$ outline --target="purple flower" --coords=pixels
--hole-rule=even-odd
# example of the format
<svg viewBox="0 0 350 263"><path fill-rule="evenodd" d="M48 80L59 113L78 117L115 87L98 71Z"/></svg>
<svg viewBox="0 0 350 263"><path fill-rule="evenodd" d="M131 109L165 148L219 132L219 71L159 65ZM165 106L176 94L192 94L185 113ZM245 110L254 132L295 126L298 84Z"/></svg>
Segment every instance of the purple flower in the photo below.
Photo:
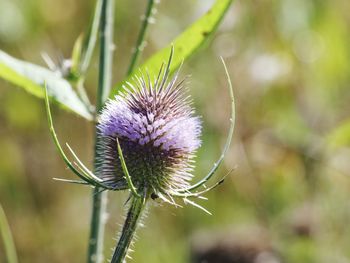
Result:
<svg viewBox="0 0 350 263"><path fill-rule="evenodd" d="M177 82L178 74L169 80L168 68L164 69L162 67L156 80L152 84L149 78L142 76L134 78L135 85L129 83L127 87L112 99L107 102L99 118L98 128L100 137L97 175L102 179L105 184L114 189L127 189L128 185L123 172L118 154L117 138L122 149L124 158L133 183L138 190L156 194L172 194L187 188L192 177L193 161L194 154L200 145L201 123L199 117L195 116L190 99L186 92L183 81Z"/></svg>

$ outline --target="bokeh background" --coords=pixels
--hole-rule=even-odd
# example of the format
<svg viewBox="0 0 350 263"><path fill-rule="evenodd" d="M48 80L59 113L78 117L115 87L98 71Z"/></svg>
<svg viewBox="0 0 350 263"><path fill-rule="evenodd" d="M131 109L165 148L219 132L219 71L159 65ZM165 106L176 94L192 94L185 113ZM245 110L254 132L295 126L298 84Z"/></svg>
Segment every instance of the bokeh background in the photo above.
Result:
<svg viewBox="0 0 350 263"><path fill-rule="evenodd" d="M155 202L151 206L143 228L138 231L139 239L134 247L133 262L176 263L184 262L233 263L345 263L350 262L350 151L348 147L350 143L350 2L346 0L241 0L235 2L212 40L186 62L182 70L183 76L191 74L190 91L194 99L197 112L202 116L204 126L203 145L197 157L196 179L204 175L218 158L228 132L230 107L224 72L219 56L225 57L233 81L237 106L237 123L232 146L217 177L235 168L225 183L207 195L209 201L200 201L201 205L213 213L212 217L189 205L181 209ZM0 202L6 212L14 237L20 262L85 262L90 215L91 188L55 182L52 177L74 178L57 155L48 131L43 102L0 79ZM85 31L94 8L94 0L0 0L0 48L13 56L45 66L41 53L45 52L55 60L70 57L72 46L79 34ZM155 23L150 28L143 60L168 43L207 10L213 2L208 0L163 1L158 5ZM121 0L116 5L114 83L120 81L125 73L146 1L138 0L131 1ZM61 141L70 143L84 162L89 163L92 158L93 128L91 124L58 108L53 106L54 121ZM126 193L109 193L105 254L109 258L125 211ZM90 98L94 99L97 82L97 61L95 57L89 72L87 87ZM5 262L3 246L0 240L0 262Z"/></svg>

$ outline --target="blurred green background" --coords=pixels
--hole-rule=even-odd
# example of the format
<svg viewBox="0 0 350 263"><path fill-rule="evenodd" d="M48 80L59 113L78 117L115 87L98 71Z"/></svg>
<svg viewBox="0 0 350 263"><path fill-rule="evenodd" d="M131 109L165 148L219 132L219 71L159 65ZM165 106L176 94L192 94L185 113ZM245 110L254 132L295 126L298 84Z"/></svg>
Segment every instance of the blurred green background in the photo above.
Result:
<svg viewBox="0 0 350 263"><path fill-rule="evenodd" d="M139 230L132 262L279 263L343 263L350 262L350 148L350 0L245 0L234 3L210 43L185 62L181 75L191 74L190 89L198 113L202 116L204 125L203 144L197 158L196 178L205 175L219 155L228 129L230 108L224 72L219 56L225 57L233 82L237 106L237 122L232 146L218 176L236 167L225 183L207 195L209 201L200 201L201 205L213 213L212 217L189 205L181 209L156 202L150 205L148 216L144 221L145 227ZM53 177L76 179L65 167L58 155L50 138L45 115L44 102L5 82L0 80L0 201L7 215L14 237L20 262L85 262L90 215L91 188L52 181ZM55 60L70 56L72 47L79 34L85 30L94 8L94 0L0 0L0 49L16 57L45 66L41 53L45 52ZM143 54L143 60L167 44L207 10L213 2L208 0L161 1L147 37L148 44ZM125 74L146 1L121 1L117 0L113 83L120 81ZM61 141L70 143L84 162L89 163L92 158L93 128L91 124L58 108L53 106L54 123ZM126 193L111 192L109 196L106 234L105 256L109 257L125 213L124 203L127 197ZM97 62L96 57L90 69L87 85L88 92L93 101L97 83ZM3 246L0 240L0 262L5 262Z"/></svg>

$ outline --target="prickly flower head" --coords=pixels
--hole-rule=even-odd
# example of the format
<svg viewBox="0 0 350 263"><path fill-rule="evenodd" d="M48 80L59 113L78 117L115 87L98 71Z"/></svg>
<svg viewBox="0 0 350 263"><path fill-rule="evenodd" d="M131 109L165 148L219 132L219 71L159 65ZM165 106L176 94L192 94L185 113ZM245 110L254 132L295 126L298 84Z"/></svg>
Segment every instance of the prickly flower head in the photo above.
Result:
<svg viewBox="0 0 350 263"><path fill-rule="evenodd" d="M192 177L193 157L200 144L201 122L199 117L195 116L189 97L184 86L184 81L178 82L176 73L174 78L169 80L168 68L162 67L157 78L153 83L143 76L134 78L135 85L129 83L127 87L112 99L107 102L99 118L98 128L101 138L100 147L100 163L97 173L106 185L114 189L126 189L128 185L123 172L120 159L118 156L117 139L120 145L131 179L138 191L146 191L150 194L159 195L163 194L170 195L188 187Z"/></svg>

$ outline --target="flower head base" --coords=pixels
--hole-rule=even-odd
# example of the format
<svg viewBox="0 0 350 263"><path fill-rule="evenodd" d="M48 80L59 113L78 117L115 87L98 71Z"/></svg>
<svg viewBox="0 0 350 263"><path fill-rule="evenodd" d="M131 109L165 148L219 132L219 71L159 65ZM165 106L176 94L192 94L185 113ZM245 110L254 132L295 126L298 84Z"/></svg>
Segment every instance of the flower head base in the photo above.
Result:
<svg viewBox="0 0 350 263"><path fill-rule="evenodd" d="M177 83L178 75L176 73L173 79L169 80L168 67L162 67L153 85L148 77L146 80L144 76L134 78L136 85L130 84L112 100L108 101L99 118L98 129L101 137L100 142L99 167L96 175L101 178L103 182L113 189L125 189L129 187L125 178L118 152L117 139L120 144L132 181L139 193L145 191L149 193L171 195L189 187L189 183L192 177L192 166L194 154L200 145L201 122L199 118L195 116L190 100L186 93L183 81Z"/></svg>

